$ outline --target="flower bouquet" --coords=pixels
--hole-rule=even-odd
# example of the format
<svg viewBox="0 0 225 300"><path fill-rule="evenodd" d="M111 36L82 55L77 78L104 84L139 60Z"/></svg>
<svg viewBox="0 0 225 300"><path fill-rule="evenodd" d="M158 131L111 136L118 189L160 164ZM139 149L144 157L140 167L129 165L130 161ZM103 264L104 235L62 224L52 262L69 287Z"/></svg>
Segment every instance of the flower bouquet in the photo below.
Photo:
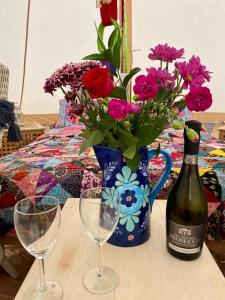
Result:
<svg viewBox="0 0 225 300"><path fill-rule="evenodd" d="M113 21L113 30L108 40L107 46L103 41L104 27L101 23L97 30L97 44L99 52L84 57L85 62L77 64L68 64L59 69L45 81L44 91L53 94L59 87L63 92L65 97L71 104L71 108L68 112L71 118L78 116L85 127L82 133L84 141L81 147L81 152L87 148L98 144L121 150L128 165L132 169L137 168L140 158L139 148L153 143L165 128L171 126L176 129L180 129L185 126L179 114L185 107L192 111L204 111L212 105L212 96L208 87L203 86L206 81L210 81L210 73L201 62L199 57L193 55L188 61L180 61L184 55L184 49L176 49L167 45L158 45L150 50L149 56L150 61L159 60L159 68L149 66L144 74L137 76L133 87L134 97L128 97L127 89L132 78L139 72L141 68L133 68L125 77L120 72L120 50L122 43L122 31L117 22ZM198 138L197 134L191 129L187 129L188 136L194 140Z"/></svg>
<svg viewBox="0 0 225 300"><path fill-rule="evenodd" d="M93 146L96 156L103 173L102 186L106 188L102 196L104 202L112 208L119 193L121 208L119 221L116 229L109 241L112 244L126 247L135 246L145 242L150 236L149 229L150 207L169 175L172 163L169 154L158 146L157 150L148 150L147 145L152 144L166 127L171 126L176 129L180 129L186 126L183 121L180 114L185 107L192 111L205 111L212 103L212 98L209 88L202 86L206 81L210 81L210 73L200 61L199 57L194 56L188 61L180 61L184 55L184 49L176 49L167 45L158 45L150 50L149 57L150 61L158 60L159 68L148 66L144 74L138 75L140 68L132 68L128 74L120 74L120 57L123 32L117 22L112 20L113 30L107 42L104 44L104 32L105 26L101 23L97 29L97 40L98 52L84 57L85 62L76 64L68 64L57 70L51 77L47 79L44 87L44 91L52 94L60 88L71 105L68 113L72 119L77 115L84 126L82 133L83 142L80 151ZM158 183L152 188L149 183L148 170L149 160L157 153L161 153L165 156L166 162L165 170ZM192 129L186 128L187 135L193 140L198 139L198 135ZM133 98L129 92L131 79L136 76L133 88L134 93Z"/></svg>

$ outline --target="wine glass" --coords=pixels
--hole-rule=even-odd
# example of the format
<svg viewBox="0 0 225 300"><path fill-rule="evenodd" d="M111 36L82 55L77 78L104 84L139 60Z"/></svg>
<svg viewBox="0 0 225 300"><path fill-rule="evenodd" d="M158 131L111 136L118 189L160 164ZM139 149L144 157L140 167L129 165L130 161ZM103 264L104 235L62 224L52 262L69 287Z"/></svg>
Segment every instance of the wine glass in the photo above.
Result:
<svg viewBox="0 0 225 300"><path fill-rule="evenodd" d="M51 281L45 281L45 277L44 258L48 252L52 249L56 241L56 237L59 229L61 214L60 204L58 200L51 196L33 196L17 202L14 209L14 223L16 232L19 239L24 248L32 255L38 259L39 263L40 283L31 285L24 294L24 299L34 300L45 299L45 300L62 299L62 288L58 283Z"/></svg>
<svg viewBox="0 0 225 300"><path fill-rule="evenodd" d="M80 198L79 208L80 212L80 216L83 224L90 239L98 243L99 249L99 264L98 268L93 269L88 272L84 277L83 281L85 286L87 290L95 294L103 294L114 290L118 282L116 274L113 270L108 267L102 265L102 246L110 237L115 229L119 219L120 211L120 206L118 193L114 189L101 187L103 188L94 188L88 189L82 192Z"/></svg>

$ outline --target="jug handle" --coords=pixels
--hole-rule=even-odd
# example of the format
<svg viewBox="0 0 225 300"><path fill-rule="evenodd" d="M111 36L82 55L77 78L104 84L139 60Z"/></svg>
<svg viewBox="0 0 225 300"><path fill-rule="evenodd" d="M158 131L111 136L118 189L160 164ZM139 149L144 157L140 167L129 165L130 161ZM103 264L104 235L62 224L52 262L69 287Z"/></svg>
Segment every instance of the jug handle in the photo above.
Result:
<svg viewBox="0 0 225 300"><path fill-rule="evenodd" d="M152 210L152 206L157 195L163 186L165 182L168 178L169 177L172 166L172 160L168 151L162 149L161 151L159 152L165 156L165 168L159 180L155 185L150 193L149 197L150 201L150 206ZM154 155L155 155L156 151L155 149L151 149L153 150L148 150L148 160L151 160Z"/></svg>

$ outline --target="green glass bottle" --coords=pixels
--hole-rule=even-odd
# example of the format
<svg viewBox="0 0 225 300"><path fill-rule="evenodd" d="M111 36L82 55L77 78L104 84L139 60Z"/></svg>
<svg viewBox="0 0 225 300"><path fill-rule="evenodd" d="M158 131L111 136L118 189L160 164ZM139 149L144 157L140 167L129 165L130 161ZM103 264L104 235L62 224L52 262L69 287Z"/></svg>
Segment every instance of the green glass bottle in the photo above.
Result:
<svg viewBox="0 0 225 300"><path fill-rule="evenodd" d="M200 137L201 123L194 120L186 121L186 125L190 128L194 129L199 135L199 142L193 142L187 137L186 130L184 130L184 157L182 167L179 175L169 195L167 203L166 213L167 249L171 255L184 260L193 260L200 256L202 250L204 239L204 234L207 218L208 208L198 170L198 157Z"/></svg>

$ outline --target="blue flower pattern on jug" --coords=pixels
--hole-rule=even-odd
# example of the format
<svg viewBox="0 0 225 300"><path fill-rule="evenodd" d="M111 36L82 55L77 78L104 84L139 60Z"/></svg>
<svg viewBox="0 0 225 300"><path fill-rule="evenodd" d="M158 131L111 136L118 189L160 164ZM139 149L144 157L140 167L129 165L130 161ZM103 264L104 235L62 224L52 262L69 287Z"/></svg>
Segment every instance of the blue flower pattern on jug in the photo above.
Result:
<svg viewBox="0 0 225 300"><path fill-rule="evenodd" d="M131 207L133 203L134 203L138 200L137 199L135 196L135 191L126 190L122 195L121 193L121 204L128 206L126 207Z"/></svg>
<svg viewBox="0 0 225 300"><path fill-rule="evenodd" d="M131 206L127 207L127 205L121 205L121 213L129 215L131 215L135 212L136 212L142 207L143 197L143 192L139 186L139 181L135 179L137 179L137 175L136 173L132 173L131 169L127 166L122 167L122 174L120 173L116 174L116 178L118 180L115 182L116 190L118 193L120 197L127 191L134 192L136 200Z"/></svg>
<svg viewBox="0 0 225 300"><path fill-rule="evenodd" d="M146 146L140 149L141 161L137 170L133 171L128 167L121 152L119 150L99 145L94 147L94 150L103 174L103 179L102 184L105 188L102 197L103 201L112 208L119 199L121 204L119 221L113 234L108 241L110 243L114 245L129 247L141 244L148 240L150 233L150 207L154 200L157 193L160 189L168 176L171 167L169 155L164 153L163 153L167 158L167 166L162 177L156 186L152 189L148 176L148 164L153 155L155 150L148 150Z"/></svg>
<svg viewBox="0 0 225 300"><path fill-rule="evenodd" d="M139 188L139 181L135 179L137 179L137 174L132 172L128 166L124 166L122 169L122 174L120 173L116 174L117 182L116 180L115 185L117 186L116 190L113 186L111 192L107 187L102 196L106 203L112 207L113 206L114 197L114 193L117 192L121 199L121 210L119 223L124 226L126 226L126 231L130 232L134 231L135 225L139 223L139 216L141 213L141 207L145 207L149 202L150 189L148 185L142 185Z"/></svg>

